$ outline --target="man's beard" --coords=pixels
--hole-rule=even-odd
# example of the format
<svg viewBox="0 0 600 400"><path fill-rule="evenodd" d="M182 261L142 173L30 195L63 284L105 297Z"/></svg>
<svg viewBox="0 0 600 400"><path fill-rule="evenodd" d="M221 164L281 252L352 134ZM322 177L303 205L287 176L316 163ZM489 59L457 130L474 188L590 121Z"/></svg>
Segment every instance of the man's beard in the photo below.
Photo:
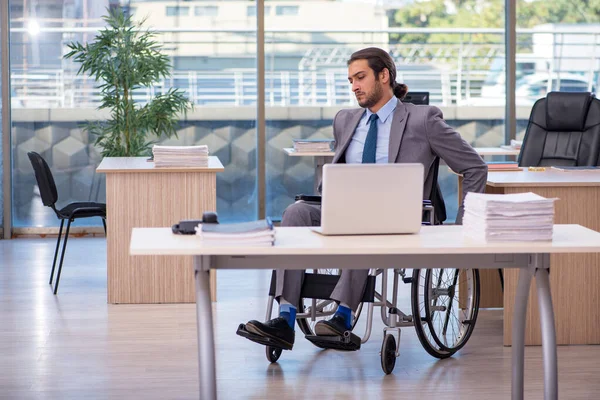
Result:
<svg viewBox="0 0 600 400"><path fill-rule="evenodd" d="M365 108L370 108L377 104L381 99L383 94L382 86L381 85L379 81L376 81L375 85L372 92L368 95L365 97L367 98L362 101L358 101L360 107Z"/></svg>

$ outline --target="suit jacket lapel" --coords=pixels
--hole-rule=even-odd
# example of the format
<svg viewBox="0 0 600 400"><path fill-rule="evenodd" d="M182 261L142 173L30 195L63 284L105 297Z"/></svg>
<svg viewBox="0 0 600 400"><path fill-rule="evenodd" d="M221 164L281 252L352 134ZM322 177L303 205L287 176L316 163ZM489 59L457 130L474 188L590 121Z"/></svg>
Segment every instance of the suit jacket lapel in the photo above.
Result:
<svg viewBox="0 0 600 400"><path fill-rule="evenodd" d="M344 131L343 133L345 136L343 137L341 146L336 153L333 158L332 163L338 163L341 157L346 151L350 143L355 131L358 124L364 113L364 109L357 109L353 116L351 116L346 127L343 127Z"/></svg>
<svg viewBox="0 0 600 400"><path fill-rule="evenodd" d="M395 163L398 156L402 139L406 125L408 113L407 107L401 102L399 100L397 106L394 112L390 132L389 148L388 157L388 163Z"/></svg>

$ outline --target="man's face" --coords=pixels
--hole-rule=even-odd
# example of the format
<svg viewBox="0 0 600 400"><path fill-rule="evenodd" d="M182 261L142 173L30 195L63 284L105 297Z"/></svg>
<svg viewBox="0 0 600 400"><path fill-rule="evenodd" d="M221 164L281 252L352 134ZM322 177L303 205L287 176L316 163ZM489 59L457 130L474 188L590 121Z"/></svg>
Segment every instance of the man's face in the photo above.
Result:
<svg viewBox="0 0 600 400"><path fill-rule="evenodd" d="M348 67L348 80L352 86L352 90L355 94L359 105L363 108L370 108L379 102L383 95L382 80L376 79L374 71L368 66L368 60L361 59L352 62Z"/></svg>

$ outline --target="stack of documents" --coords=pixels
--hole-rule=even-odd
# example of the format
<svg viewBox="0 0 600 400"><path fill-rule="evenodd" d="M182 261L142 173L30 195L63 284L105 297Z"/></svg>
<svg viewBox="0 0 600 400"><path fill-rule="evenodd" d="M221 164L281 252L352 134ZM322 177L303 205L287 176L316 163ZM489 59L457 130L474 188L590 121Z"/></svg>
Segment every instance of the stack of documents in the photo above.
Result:
<svg viewBox="0 0 600 400"><path fill-rule="evenodd" d="M598 166L551 166L551 169L554 170L566 172L571 171L596 171L596 172L600 171L600 167Z"/></svg>
<svg viewBox="0 0 600 400"><path fill-rule="evenodd" d="M475 239L486 241L552 241L554 217L554 203L556 199L548 199L533 193L524 193L503 195L495 194L468 193L465 199L464 206L465 212L463 221L464 234Z"/></svg>
<svg viewBox="0 0 600 400"><path fill-rule="evenodd" d="M211 224L207 223L199 225L196 229L196 233L200 236L203 242L216 246L238 246L242 247L251 246L273 246L275 239L275 232L272 221L268 219L256 221L230 224Z"/></svg>
<svg viewBox="0 0 600 400"><path fill-rule="evenodd" d="M208 167L208 148L206 145L190 146L163 146L153 145L153 159L156 167Z"/></svg>
<svg viewBox="0 0 600 400"><path fill-rule="evenodd" d="M333 141L326 139L293 139L293 147L296 152L329 152L333 150Z"/></svg>
<svg viewBox="0 0 600 400"><path fill-rule="evenodd" d="M505 149L514 150L520 150L522 145L523 141L519 141L512 139L510 145L501 145L500 147Z"/></svg>
<svg viewBox="0 0 600 400"><path fill-rule="evenodd" d="M487 163L488 169L488 171L520 171L524 169L520 167L519 167L517 162L489 162Z"/></svg>

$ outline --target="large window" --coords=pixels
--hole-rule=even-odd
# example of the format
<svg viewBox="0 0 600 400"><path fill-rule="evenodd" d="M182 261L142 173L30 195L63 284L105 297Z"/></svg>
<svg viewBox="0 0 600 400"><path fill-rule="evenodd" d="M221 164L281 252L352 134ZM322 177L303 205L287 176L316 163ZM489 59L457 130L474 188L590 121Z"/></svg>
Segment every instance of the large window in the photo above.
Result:
<svg viewBox="0 0 600 400"><path fill-rule="evenodd" d="M93 139L81 131L80 124L93 115L93 84L89 78L75 76L76 67L64 61L61 56L65 51L65 44L73 40L83 41L92 40L96 29L102 25L101 15L109 5L108 1L81 2L77 5L69 1L36 1L12 0L10 4L11 52L13 189L12 215L14 227L38 227L55 226L58 222L52 210L42 204L31 165L27 156L28 151L34 151L42 155L52 170L59 194L59 206L71 201L104 201L104 185L95 174L95 168L100 160L98 151L92 146ZM82 33L72 33L71 28L84 29Z"/></svg>
<svg viewBox="0 0 600 400"><path fill-rule="evenodd" d="M332 139L332 119L341 108L358 107L347 80L347 61L352 52L371 45L387 49L397 64L397 80L408 85L410 91L428 91L431 103L441 109L447 122L475 147L493 147L506 144L504 113L506 101L505 81L504 0L431 0L417 1L323 0L307 1L265 0L266 159L257 160L257 132L256 1L120 0L11 0L11 38L12 126L12 138L13 218L15 227L46 227L58 224L51 210L41 203L27 152L36 150L49 162L58 187L59 205L71 201L104 201L104 176L94 172L102 157L92 138L80 128L84 121L108 118L95 110L99 104L97 84L91 77L77 76L78 64L62 58L70 41L93 41L107 7L122 6L138 20L146 19L146 27L158 29L160 41L173 66L173 76L135 95L140 104L172 87L182 88L196 106L180 123L178 138L159 141L170 144L206 144L225 166L225 172L218 174L218 210L223 221L257 219L258 195L257 162L266 164L266 215L278 219L297 193L314 193L315 159L311 157L289 157L283 149L292 146L293 138ZM518 0L516 69L517 139L522 139L533 102L550 91L596 91L600 85L600 9L591 2L549 2L542 0ZM439 178L448 211L448 221L454 220L457 209L457 178L442 164Z"/></svg>
<svg viewBox="0 0 600 400"><path fill-rule="evenodd" d="M292 139L332 139L332 119L341 108L358 106L347 80L347 62L352 52L365 47L375 46L388 50L396 62L398 82L406 83L411 91L426 91L430 93L431 103L441 108L448 123L460 132L468 142L477 147L490 147L504 144L504 99L492 104L482 102L482 88L498 63L504 63L504 33L502 29L503 1L481 2L477 1L453 2L438 0L410 2L402 6L364 0L360 1L329 1L299 2L295 20L276 14L266 17L267 146L266 150L267 176L266 214L277 219L298 193L313 193L315 160L311 157L288 157L282 149L292 146ZM448 221L454 221L457 210L457 177L442 164L439 179L448 211ZM267 4L281 5L281 1L267 1Z"/></svg>
<svg viewBox="0 0 600 400"><path fill-rule="evenodd" d="M218 7L216 6L197 6L193 9L195 10L195 15L197 16L210 17L214 17L218 16Z"/></svg>
<svg viewBox="0 0 600 400"><path fill-rule="evenodd" d="M169 16L188 16L189 14L189 7L177 6L167 6L166 9L166 15Z"/></svg>
<svg viewBox="0 0 600 400"><path fill-rule="evenodd" d="M279 5L277 6L276 7L276 15L281 16L294 16L298 15L299 11L299 6L293 6Z"/></svg>
<svg viewBox="0 0 600 400"><path fill-rule="evenodd" d="M3 153L3 138L4 133L2 127L2 115L0 111L0 229L4 227L4 191L3 166L3 160L4 162ZM0 110L3 105L1 96L2 90L1 77L0 79ZM3 49L2 48L3 43L0 40L0 53ZM0 16L2 15L3 9L0 9ZM2 67L0 64L0 75L2 72Z"/></svg>
<svg viewBox="0 0 600 400"><path fill-rule="evenodd" d="M529 61L528 68L523 68L523 73L517 77L516 88L516 101L522 115L528 115L535 101L544 96L550 91L579 92L596 92L600 82L600 4L596 2L581 1L565 2L567 1L550 2L536 0L532 1L519 1L517 9L517 60L524 59ZM523 137L526 125L522 124L517 131L518 139Z"/></svg>
<svg viewBox="0 0 600 400"><path fill-rule="evenodd" d="M12 0L11 5L11 43L13 98L12 122L13 164L13 218L15 227L42 227L57 226L58 222L52 210L42 204L27 153L35 150L47 160L57 185L60 206L72 201L105 201L104 175L94 173L101 160L100 149L94 145L94 138L81 129L81 123L110 117L96 110L100 103L98 84L90 76L77 76L78 64L61 56L67 52L66 43L93 41L98 29L104 26L103 16L107 7L118 7L118 0L85 0L74 2L65 0L41 1ZM172 76L147 89L138 90L133 98L141 104L173 87L182 89L195 106L179 124L178 137L159 141L166 144L207 144L212 155L219 157L226 169L217 175L217 211L224 222L257 219L256 140L256 18L247 15L247 7L254 5L254 1L223 2L218 5L219 15L227 15L226 21L206 33L206 26L199 26L195 15L184 16L179 10L186 8L176 1L138 1L120 1L136 20L146 19L144 26L159 31L158 40L173 66ZM213 16L217 3L197 6ZM86 225L101 222L91 219L80 222ZM166 13L178 18L164 18Z"/></svg>
<svg viewBox="0 0 600 400"><path fill-rule="evenodd" d="M182 145L207 144L211 155L218 156L225 167L225 172L217 174L217 211L221 220L225 222L257 219L258 203L256 132L256 16L247 16L247 7L256 5L254 1L204 2L200 5L189 2L146 2L137 0L135 4L136 9L134 17L140 19L146 18L147 24L163 31L161 38L174 66L172 79L154 88L155 92L171 87L177 87L185 90L195 107L180 124L179 137L166 140L162 144ZM193 5L194 15L164 20L160 11L165 4L173 5L181 8L181 4ZM199 25L199 21L206 21L205 17L218 18L220 23L211 26Z"/></svg>

